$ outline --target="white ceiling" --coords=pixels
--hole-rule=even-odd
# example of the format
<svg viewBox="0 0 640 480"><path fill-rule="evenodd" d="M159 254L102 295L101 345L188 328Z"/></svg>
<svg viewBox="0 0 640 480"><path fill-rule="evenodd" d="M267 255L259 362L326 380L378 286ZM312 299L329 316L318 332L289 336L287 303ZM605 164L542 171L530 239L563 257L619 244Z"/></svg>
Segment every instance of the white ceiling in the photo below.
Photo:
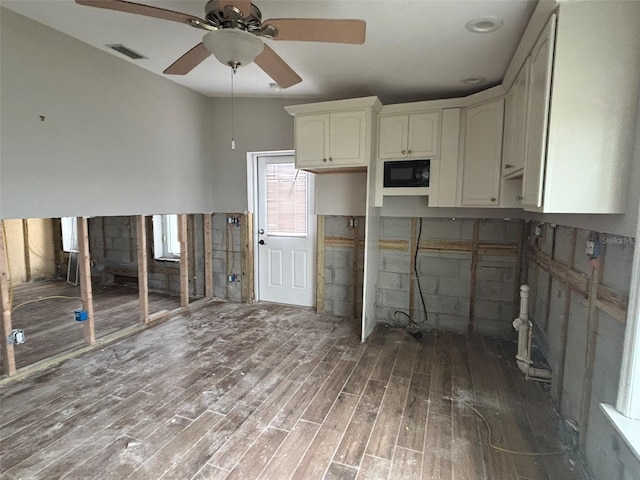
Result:
<svg viewBox="0 0 640 480"><path fill-rule="evenodd" d="M254 64L240 68L234 80L236 96L283 97L317 97L325 100L376 95L386 104L466 95L499 84L538 0L254 0L265 19L301 17L326 18L353 18L365 20L367 24L365 45L351 45L267 40L268 44L304 79L301 83L283 91L273 91L268 85L273 81ZM78 5L72 0L0 0L1 5L155 73L208 96L230 96L230 68L221 64L211 56L186 76L163 75L162 71L188 50L201 41L203 31L175 22ZM142 3L204 17L205 0L137 0ZM471 33L464 27L469 20L486 16L502 18L504 26L495 32L483 34ZM149 58L135 61L109 49L104 45L121 43ZM461 81L470 77L482 77L487 79L479 85L467 85Z"/></svg>

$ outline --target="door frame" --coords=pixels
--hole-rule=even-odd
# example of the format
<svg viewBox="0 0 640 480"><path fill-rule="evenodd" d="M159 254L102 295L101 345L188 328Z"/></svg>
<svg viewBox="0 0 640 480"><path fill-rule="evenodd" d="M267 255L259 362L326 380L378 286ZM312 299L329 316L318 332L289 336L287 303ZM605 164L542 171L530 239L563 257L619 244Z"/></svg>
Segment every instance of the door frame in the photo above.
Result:
<svg viewBox="0 0 640 480"><path fill-rule="evenodd" d="M247 203L249 212L253 213L253 229L254 233L258 231L258 157L273 157L290 155L294 158L295 150L280 150L275 151L248 152L246 161L247 163ZM253 249L254 296L256 301L260 300L259 278L258 265L258 248ZM314 258L314 273L313 271L314 280L317 275L317 266ZM315 242L317 243L317 232ZM311 194L315 196L315 191Z"/></svg>

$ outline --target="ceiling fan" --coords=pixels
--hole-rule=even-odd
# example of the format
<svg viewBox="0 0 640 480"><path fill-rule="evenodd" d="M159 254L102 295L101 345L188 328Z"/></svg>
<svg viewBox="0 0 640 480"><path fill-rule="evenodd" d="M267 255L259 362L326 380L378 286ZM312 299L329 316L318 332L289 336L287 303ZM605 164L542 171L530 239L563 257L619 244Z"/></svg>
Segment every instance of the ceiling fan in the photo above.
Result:
<svg viewBox="0 0 640 480"><path fill-rule="evenodd" d="M298 74L261 39L357 44L364 44L366 24L363 20L300 18L281 18L262 21L262 13L250 0L209 0L205 7L205 19L193 15L123 0L75 0L77 4L119 11L174 21L207 31L202 41L169 66L163 73L175 75L185 75L212 54L221 62L230 66L235 73L238 66L244 65L254 62L282 88L287 88L302 81Z"/></svg>

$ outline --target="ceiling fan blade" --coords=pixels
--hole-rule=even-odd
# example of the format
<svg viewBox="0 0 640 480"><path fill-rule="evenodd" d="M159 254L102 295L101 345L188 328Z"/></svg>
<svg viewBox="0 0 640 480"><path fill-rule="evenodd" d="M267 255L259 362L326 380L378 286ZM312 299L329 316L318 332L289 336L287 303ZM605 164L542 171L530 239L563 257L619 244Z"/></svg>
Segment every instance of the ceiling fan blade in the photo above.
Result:
<svg viewBox="0 0 640 480"><path fill-rule="evenodd" d="M173 64L163 71L164 74L177 75L184 75L190 72L194 68L212 54L205 48L204 43L199 43L173 63Z"/></svg>
<svg viewBox="0 0 640 480"><path fill-rule="evenodd" d="M198 26L198 24L208 24L205 20L197 17L179 12L122 0L75 0L77 4L88 6L136 14L168 20L188 24L194 26Z"/></svg>
<svg viewBox="0 0 640 480"><path fill-rule="evenodd" d="M338 19L313 19L281 18L268 20L262 23L272 25L278 29L278 33L274 40L283 40L306 41L353 44L363 44L365 40L366 28L366 22L362 20L356 20L348 19L344 20Z"/></svg>
<svg viewBox="0 0 640 480"><path fill-rule="evenodd" d="M254 62L278 84L283 89L290 87L302 81L301 77L279 56L268 46L265 43L263 52L258 55L255 59Z"/></svg>

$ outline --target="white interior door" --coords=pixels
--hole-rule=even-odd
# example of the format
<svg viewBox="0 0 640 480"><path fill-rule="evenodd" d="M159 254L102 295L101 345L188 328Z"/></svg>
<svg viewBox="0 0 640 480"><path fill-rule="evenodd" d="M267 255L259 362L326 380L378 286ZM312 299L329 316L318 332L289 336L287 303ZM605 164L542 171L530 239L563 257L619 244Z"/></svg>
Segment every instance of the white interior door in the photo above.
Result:
<svg viewBox="0 0 640 480"><path fill-rule="evenodd" d="M295 169L293 155L285 156L266 156L258 158L258 216L256 237L258 253L258 299L266 301L306 306L315 306L315 271L316 219L314 213L314 175L307 172Z"/></svg>

